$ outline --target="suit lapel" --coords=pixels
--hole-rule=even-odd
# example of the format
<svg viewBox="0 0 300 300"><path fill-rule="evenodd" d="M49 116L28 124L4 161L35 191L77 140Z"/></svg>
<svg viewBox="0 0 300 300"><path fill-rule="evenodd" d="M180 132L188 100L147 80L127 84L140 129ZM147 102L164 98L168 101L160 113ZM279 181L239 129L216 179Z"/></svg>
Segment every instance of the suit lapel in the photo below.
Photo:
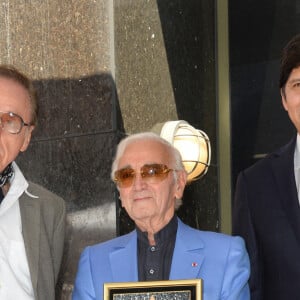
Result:
<svg viewBox="0 0 300 300"><path fill-rule="evenodd" d="M170 280L186 278L195 278L199 277L200 268L205 258L204 255L204 245L202 241L199 237L199 231L192 230L178 219L178 228L176 238L176 242L172 262L170 276ZM137 256L137 236L136 231L133 231L110 253L110 261L113 277L113 281L115 282L138 281Z"/></svg>
<svg viewBox="0 0 300 300"><path fill-rule="evenodd" d="M115 250L111 252L110 257L110 263L112 268L113 280L115 282L138 281L137 258L137 236L136 231L132 231L127 237L129 238L123 240L122 244L118 245L118 246Z"/></svg>
<svg viewBox="0 0 300 300"><path fill-rule="evenodd" d="M28 261L31 278L34 290L36 290L37 286L39 254L40 246L39 247L40 225L40 203L34 199L27 196L25 192L19 199L22 225L22 232L24 240L25 248Z"/></svg>
<svg viewBox="0 0 300 300"><path fill-rule="evenodd" d="M286 213L289 220L290 221L298 240L300 241L300 212L298 196L294 173L294 153L295 149L296 137L281 151L274 155L279 155L271 161L273 171L277 185L279 189L282 201L281 202L282 206Z"/></svg>
<svg viewBox="0 0 300 300"><path fill-rule="evenodd" d="M205 258L203 252L204 254L204 245L202 241L199 237L199 232L192 230L178 219L178 227L175 247L173 255L170 277L170 280L173 280L185 278L197 278L199 274L201 266Z"/></svg>

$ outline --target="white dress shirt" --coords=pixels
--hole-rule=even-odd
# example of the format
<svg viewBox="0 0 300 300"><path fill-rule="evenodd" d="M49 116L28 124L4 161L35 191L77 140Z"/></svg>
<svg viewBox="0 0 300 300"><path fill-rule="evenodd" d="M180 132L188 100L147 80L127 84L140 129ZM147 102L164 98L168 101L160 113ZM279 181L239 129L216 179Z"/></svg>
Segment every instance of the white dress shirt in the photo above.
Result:
<svg viewBox="0 0 300 300"><path fill-rule="evenodd" d="M19 198L26 190L28 186L28 183L21 172L16 163L13 163L14 175L11 181L11 185L8 192L0 205L0 299L11 300L34 300L34 295L25 249L22 233L22 228L19 204Z"/></svg>

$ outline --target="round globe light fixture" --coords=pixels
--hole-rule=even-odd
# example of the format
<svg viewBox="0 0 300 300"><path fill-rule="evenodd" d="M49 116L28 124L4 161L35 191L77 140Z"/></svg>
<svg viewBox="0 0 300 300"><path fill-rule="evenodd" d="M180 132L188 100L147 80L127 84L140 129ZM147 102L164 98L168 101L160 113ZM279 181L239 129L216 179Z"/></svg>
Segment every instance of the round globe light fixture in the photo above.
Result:
<svg viewBox="0 0 300 300"><path fill-rule="evenodd" d="M183 120L177 121L169 121L163 124L160 132L160 136L168 141L177 149L178 149L182 157L182 161L188 175L188 182L199 179L204 176L207 172L210 164L211 154L211 149L209 137L207 135L204 131L196 129L187 122Z"/></svg>

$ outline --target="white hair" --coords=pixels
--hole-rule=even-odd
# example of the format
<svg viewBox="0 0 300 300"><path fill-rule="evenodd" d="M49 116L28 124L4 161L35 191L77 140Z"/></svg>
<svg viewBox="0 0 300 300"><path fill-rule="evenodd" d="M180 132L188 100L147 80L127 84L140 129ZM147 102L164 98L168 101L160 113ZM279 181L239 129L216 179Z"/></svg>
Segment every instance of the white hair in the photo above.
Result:
<svg viewBox="0 0 300 300"><path fill-rule="evenodd" d="M111 175L111 179L114 180L114 176L116 169L117 171L119 161L128 146L132 143L139 141L154 141L159 143L164 146L169 155L171 165L169 167L175 170L181 171L185 171L180 152L172 145L166 140L162 138L158 135L152 132L144 132L130 135L121 140L117 147L115 157L112 164ZM175 208L177 209L182 203L181 199L176 199ZM177 180L177 173L173 171L175 183Z"/></svg>

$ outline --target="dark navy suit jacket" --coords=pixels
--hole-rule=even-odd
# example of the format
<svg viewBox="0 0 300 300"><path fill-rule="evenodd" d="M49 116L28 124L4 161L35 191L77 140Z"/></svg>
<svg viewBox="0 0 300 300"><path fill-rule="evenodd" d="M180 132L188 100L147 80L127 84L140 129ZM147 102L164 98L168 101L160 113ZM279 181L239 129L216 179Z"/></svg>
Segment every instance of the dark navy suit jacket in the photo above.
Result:
<svg viewBox="0 0 300 300"><path fill-rule="evenodd" d="M278 299L285 300L300 299L300 211L294 172L294 155L296 136L290 143L269 155L248 169L240 173L237 182L233 214L233 234L240 235L245 239L251 263L251 274L250 279L251 299L256 300L274 300Z"/></svg>

